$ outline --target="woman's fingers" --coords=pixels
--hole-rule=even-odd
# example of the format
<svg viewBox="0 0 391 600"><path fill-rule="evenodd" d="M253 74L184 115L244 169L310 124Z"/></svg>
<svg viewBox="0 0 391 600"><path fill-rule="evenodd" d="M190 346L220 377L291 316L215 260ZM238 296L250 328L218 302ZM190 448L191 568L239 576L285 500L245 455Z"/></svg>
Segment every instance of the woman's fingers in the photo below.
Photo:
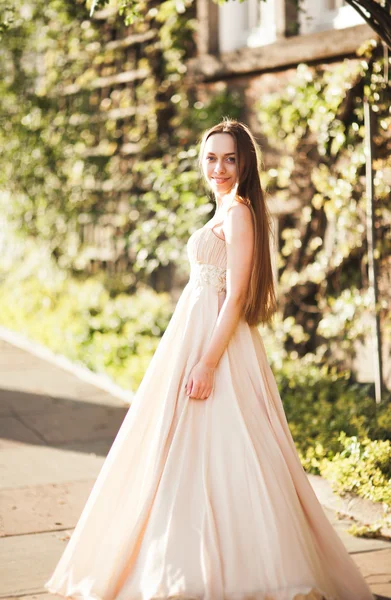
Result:
<svg viewBox="0 0 391 600"><path fill-rule="evenodd" d="M190 397L195 399L204 400L208 398L212 391L214 378L215 369L213 368L205 367L202 362L198 362L190 372L187 383L185 385L186 394Z"/></svg>
<svg viewBox="0 0 391 600"><path fill-rule="evenodd" d="M201 385L192 379L191 375L188 381L184 386L185 388L185 392L189 397L193 399L206 400L209 396L212 390L212 387L201 387Z"/></svg>
<svg viewBox="0 0 391 600"><path fill-rule="evenodd" d="M197 384L193 384L193 386L190 395L195 398L199 398L200 395L199 390L199 386Z"/></svg>
<svg viewBox="0 0 391 600"><path fill-rule="evenodd" d="M201 400L205 400L209 397L210 393L210 390L208 393L207 389L201 390L203 389L196 390L198 389L194 388L193 389L190 394L190 397L193 399Z"/></svg>

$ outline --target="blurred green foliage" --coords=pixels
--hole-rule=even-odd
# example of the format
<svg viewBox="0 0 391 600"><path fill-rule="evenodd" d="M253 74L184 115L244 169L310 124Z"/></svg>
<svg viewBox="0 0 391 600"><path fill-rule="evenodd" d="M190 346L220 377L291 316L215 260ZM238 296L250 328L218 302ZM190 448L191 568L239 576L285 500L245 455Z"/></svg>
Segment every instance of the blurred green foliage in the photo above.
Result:
<svg viewBox="0 0 391 600"><path fill-rule="evenodd" d="M320 369L315 365L301 365L299 370L296 361L287 360L280 369L275 369L276 379L293 436L303 455L303 461L309 471L313 468L315 473L319 465L308 456L308 462L304 461L304 456L308 448L314 448L319 444L328 450L331 456L342 449L339 437L341 430L348 436L357 436L361 439L367 438L383 440L391 439L391 413L386 401L379 406L374 402L372 385L353 382L348 373L330 373L325 369ZM385 400L391 400L389 391Z"/></svg>
<svg viewBox="0 0 391 600"><path fill-rule="evenodd" d="M8 30L12 25L14 18L14 13L12 5L4 5L0 7L0 40L2 34Z"/></svg>
<svg viewBox="0 0 391 600"><path fill-rule="evenodd" d="M341 494L351 492L376 502L384 502L391 510L391 413L390 408L391 392L387 392L382 405L376 405L373 395L373 385L353 382L347 373L331 373L314 365L300 363L287 360L279 369L273 369L291 432L304 468L309 473L320 474L328 479L336 491Z"/></svg>
<svg viewBox="0 0 391 600"><path fill-rule="evenodd" d="M258 108L258 114L268 145L277 151L280 160L264 173L264 182L268 189L272 207L274 201L288 202L295 200L301 205L294 213L281 216L279 222L279 304L282 310L281 323L291 319L292 333L285 331L285 349L292 358L312 355L317 364L326 363L340 369L352 368L346 357L354 357L356 340L363 340L370 327L369 317L374 303L368 285L367 263L364 129L363 96L370 100L375 118L374 147L374 163L376 254L380 270L380 301L376 308L379 313L385 338L391 338L390 292L387 284L388 258L391 248L391 193L391 88L385 74L385 59L381 46L370 40L359 52L359 58L345 60L340 63L313 67L303 64L298 65L295 74L279 92L263 96ZM301 340L296 334L301 328ZM384 283L381 280L384 266Z"/></svg>
<svg viewBox="0 0 391 600"><path fill-rule="evenodd" d="M371 440L367 438L360 440L355 436L347 437L345 433L341 431L340 439L343 449L334 456L331 461L323 459L320 464L320 473L329 480L335 490L342 494L349 492L370 500L383 503L391 508L391 440Z"/></svg>
<svg viewBox="0 0 391 600"><path fill-rule="evenodd" d="M194 54L195 9L192 0L157 2L132 2L141 16L133 16L130 30L121 20L91 18L83 0L72 3L60 0L27 4L16 0L13 9L13 21L3 35L0 68L0 211L16 234L25 238L32 236L46 242L59 265L74 274L88 272L92 261L118 260L123 277L122 289L134 292L139 282L154 285L152 275L170 265L186 268L185 242L189 234L207 218L214 208L201 185L197 161L197 143L201 131L225 115L238 116L239 97L221 88L204 102L199 101L186 76L186 60ZM117 41L129 35L141 40L123 48ZM131 78L127 85L116 81L121 73ZM99 235L92 238L85 233L90 225ZM101 247L108 239L108 251ZM126 12L124 3L118 9Z"/></svg>
<svg viewBox="0 0 391 600"><path fill-rule="evenodd" d="M12 272L0 268L0 323L8 328L19 332L77 363L81 363L93 371L107 375L125 389L136 390L165 330L173 311L172 301L168 293L156 293L150 287L140 286L136 295L121 293L111 296L100 277L96 276L80 281L71 277L58 267L44 247L30 241L19 253L15 252L12 262Z"/></svg>

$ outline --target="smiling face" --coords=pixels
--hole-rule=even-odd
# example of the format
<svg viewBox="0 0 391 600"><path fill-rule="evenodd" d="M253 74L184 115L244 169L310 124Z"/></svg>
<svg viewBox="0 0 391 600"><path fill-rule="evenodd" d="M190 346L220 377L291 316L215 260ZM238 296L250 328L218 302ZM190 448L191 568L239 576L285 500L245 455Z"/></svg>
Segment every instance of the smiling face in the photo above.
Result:
<svg viewBox="0 0 391 600"><path fill-rule="evenodd" d="M217 196L220 197L229 192L235 184L237 180L237 169L234 138L228 133L216 133L209 136L205 144L202 160L203 173L210 186Z"/></svg>

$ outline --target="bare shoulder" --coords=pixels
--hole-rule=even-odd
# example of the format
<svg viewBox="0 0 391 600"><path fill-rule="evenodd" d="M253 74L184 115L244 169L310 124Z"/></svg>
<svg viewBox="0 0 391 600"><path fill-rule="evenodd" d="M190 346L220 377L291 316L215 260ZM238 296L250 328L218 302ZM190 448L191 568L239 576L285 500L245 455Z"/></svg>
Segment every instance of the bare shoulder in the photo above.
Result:
<svg viewBox="0 0 391 600"><path fill-rule="evenodd" d="M226 230L233 235L251 235L253 231L253 220L250 208L242 202L234 201L228 210L224 225L224 231Z"/></svg>

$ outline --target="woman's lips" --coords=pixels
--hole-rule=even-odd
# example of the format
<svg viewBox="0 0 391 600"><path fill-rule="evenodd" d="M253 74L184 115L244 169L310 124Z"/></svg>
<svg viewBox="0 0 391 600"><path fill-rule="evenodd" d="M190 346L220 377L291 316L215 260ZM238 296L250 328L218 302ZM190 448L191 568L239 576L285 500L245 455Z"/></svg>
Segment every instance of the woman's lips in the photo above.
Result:
<svg viewBox="0 0 391 600"><path fill-rule="evenodd" d="M225 183L230 178L213 178L216 183L219 184Z"/></svg>

